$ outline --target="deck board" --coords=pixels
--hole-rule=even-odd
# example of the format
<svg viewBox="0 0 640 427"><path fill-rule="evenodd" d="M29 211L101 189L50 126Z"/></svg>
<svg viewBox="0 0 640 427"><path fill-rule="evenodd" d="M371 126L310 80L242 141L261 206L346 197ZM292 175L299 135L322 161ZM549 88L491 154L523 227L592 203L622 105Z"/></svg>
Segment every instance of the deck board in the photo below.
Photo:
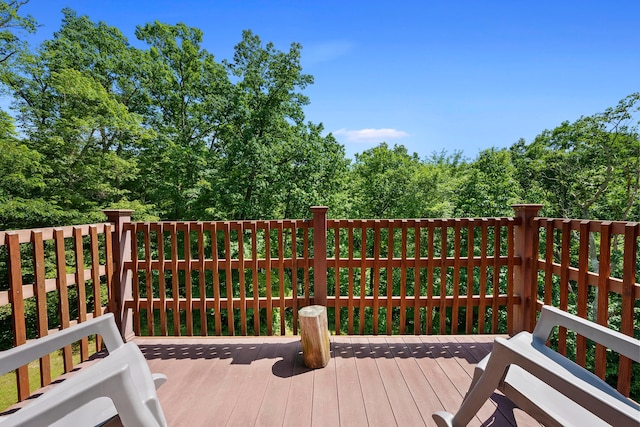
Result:
<svg viewBox="0 0 640 427"><path fill-rule="evenodd" d="M435 425L430 414L439 410L456 411L470 382L474 364L490 350L491 336L406 336L332 336L332 358L326 368L311 370L303 366L299 337L226 337L136 338L137 342L145 355L152 371L165 373L170 379L157 391L169 425L190 427L211 425L248 426L343 426ZM513 407L505 397L496 393L494 401L487 402L470 425L536 425L533 420Z"/></svg>
<svg viewBox="0 0 640 427"><path fill-rule="evenodd" d="M392 353L395 358L402 376L425 423L431 422L431 415L435 412L445 410L439 400L433 398L436 393L418 365L411 352L406 342L395 337L387 337L387 342Z"/></svg>
<svg viewBox="0 0 640 427"><path fill-rule="evenodd" d="M374 350L366 337L352 337L356 358L356 364L367 415L368 425L373 426L383 426L396 425L394 415L381 377L377 365L373 356L375 356Z"/></svg>
<svg viewBox="0 0 640 427"><path fill-rule="evenodd" d="M287 427L307 426L311 426L311 419L313 403L313 387L314 377L311 370L305 367L302 361L302 354L299 353L298 340L295 340L296 350L296 356L294 360L293 371L290 381L290 385L289 392L286 398L287 402L284 416L283 425ZM283 396L279 398L285 399Z"/></svg>
<svg viewBox="0 0 640 427"><path fill-rule="evenodd" d="M382 382L387 393L387 397L391 406L394 416L396 424L402 426L411 425L416 420L420 420L422 416L408 387L390 347L385 337L374 337L369 339L370 343L375 349L374 356Z"/></svg>
<svg viewBox="0 0 640 427"><path fill-rule="evenodd" d="M338 390L339 410L339 416L342 424L356 427L363 426L367 426L367 416L361 389L360 382L356 365L356 358L350 338L346 337L336 337L334 340L333 353L332 355L336 363L336 374L339 379L337 383Z"/></svg>

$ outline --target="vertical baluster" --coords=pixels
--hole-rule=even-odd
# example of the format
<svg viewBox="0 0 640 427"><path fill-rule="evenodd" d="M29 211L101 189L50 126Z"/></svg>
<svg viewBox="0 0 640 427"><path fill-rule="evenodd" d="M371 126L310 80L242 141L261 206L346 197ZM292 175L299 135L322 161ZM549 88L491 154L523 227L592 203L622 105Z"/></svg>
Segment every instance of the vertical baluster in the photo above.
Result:
<svg viewBox="0 0 640 427"><path fill-rule="evenodd" d="M202 336L208 336L207 304L206 291L205 260L204 243L205 238L204 231L204 224L201 222L197 222L197 235L198 257L198 274L200 318L200 332Z"/></svg>
<svg viewBox="0 0 640 427"><path fill-rule="evenodd" d="M303 261L304 271L303 275L304 291L304 305L306 306L310 305L310 282L309 271L310 267L309 252L309 224L307 221L303 230Z"/></svg>
<svg viewBox="0 0 640 427"><path fill-rule="evenodd" d="M475 254L474 237L475 239L475 223L473 219L469 219L468 228L467 255L467 294L465 328L465 334L471 334L473 330L473 322L474 324L473 316L474 308L473 304L474 288L474 276Z"/></svg>
<svg viewBox="0 0 640 427"><path fill-rule="evenodd" d="M286 335L286 330L285 293L284 261L284 225L282 221L278 221L276 230L278 234L278 271L279 293L280 330L280 335Z"/></svg>
<svg viewBox="0 0 640 427"><path fill-rule="evenodd" d="M498 320L500 287L500 274L501 236L501 226L497 218L494 227L494 251L493 258L493 288L492 311L492 333L494 334L498 333Z"/></svg>
<svg viewBox="0 0 640 427"><path fill-rule="evenodd" d="M560 280L560 299L559 308L565 311L568 311L569 272L570 254L570 220L562 220L562 227L561 254L561 267L562 265ZM563 355L566 355L567 347L567 329L561 326L558 330L558 352Z"/></svg>
<svg viewBox="0 0 640 427"><path fill-rule="evenodd" d="M340 313L341 310L340 305L340 240L340 228L341 224L336 221L335 224L334 234L335 248L335 268L334 266L335 288L334 292L335 298L335 306L334 310L335 326L335 331L336 335L340 335L340 322L341 318Z"/></svg>
<svg viewBox="0 0 640 427"><path fill-rule="evenodd" d="M487 259L488 237L488 218L482 218L481 223L481 240L480 253L481 257L480 264L480 276L479 295L480 299L478 313L478 333L481 334L485 333L486 298L486 277L488 260Z"/></svg>
<svg viewBox="0 0 640 427"><path fill-rule="evenodd" d="M421 228L420 221L416 220L414 224L414 334L418 335L422 333L421 311L422 304L421 293L421 248Z"/></svg>
<svg viewBox="0 0 640 427"><path fill-rule="evenodd" d="M54 230L54 235L56 259L56 270L57 274L56 283L59 298L58 303L58 307L61 325L61 329L67 329L70 325L69 303L66 270L66 261L64 231L59 227ZM63 348L63 355L64 371L69 372L73 369L72 352L72 347L69 345Z"/></svg>
<svg viewBox="0 0 640 427"><path fill-rule="evenodd" d="M381 244L381 225L380 220L374 220L374 234L373 257L373 267L372 271L373 279L372 288L373 300L373 334L378 335L379 311L379 306L380 268L381 260L380 262Z"/></svg>
<svg viewBox="0 0 640 427"><path fill-rule="evenodd" d="M581 221L580 226L579 255L578 260L579 264L578 269L578 283L577 281L578 290L577 315L587 320L588 296L588 281L589 247L589 221ZM586 364L586 338L581 335L577 335L576 342L576 363L584 367Z"/></svg>
<svg viewBox="0 0 640 427"><path fill-rule="evenodd" d="M31 239L33 246L34 276L34 289L36 304L37 326L38 337L43 337L48 335L48 329L47 294L45 284L45 261L43 235L41 231L37 230L31 232ZM45 354L40 360L40 370L41 386L45 386L51 383L50 356Z"/></svg>
<svg viewBox="0 0 640 427"><path fill-rule="evenodd" d="M93 312L94 319L102 314L101 286L100 277L99 243L97 227L93 225L89 227L91 262L91 272L92 290L94 303ZM100 335L96 335L96 351L100 351L102 347L102 339ZM44 267L42 271L43 279L44 277ZM46 308L46 299L45 301L45 310Z"/></svg>
<svg viewBox="0 0 640 427"><path fill-rule="evenodd" d="M406 314L407 306L406 308L407 280L407 250L408 228L408 224L407 220L402 220L401 225L401 257L400 280L400 318L399 333L404 335L406 324Z"/></svg>
<svg viewBox="0 0 640 427"><path fill-rule="evenodd" d="M428 247L427 287L427 297L426 320L426 333L430 336L433 332L433 318L434 302L433 297L434 292L435 254L434 242L435 226L434 220L430 219L427 221L428 227L428 239L427 243Z"/></svg>
<svg viewBox="0 0 640 427"><path fill-rule="evenodd" d="M166 291L165 272L165 245L164 230L165 228L163 223L159 223L157 230L158 261L158 271L160 316L159 315L160 325L160 332L162 336L168 336L167 311Z"/></svg>
<svg viewBox="0 0 640 427"><path fill-rule="evenodd" d="M349 335L354 335L354 329L355 304L354 283L354 230L353 221L349 220L347 224L348 230L348 266L349 264L348 273L348 331Z"/></svg>
<svg viewBox="0 0 640 427"><path fill-rule="evenodd" d="M636 258L638 247L637 243L640 225L639 224L627 223L624 229L624 251L622 287L621 327L620 332L629 336L634 336L634 303L635 299L634 290L635 278L637 265ZM626 396L628 396L630 392L632 363L630 359L620 355L619 364L617 390Z"/></svg>
<svg viewBox="0 0 640 427"><path fill-rule="evenodd" d="M15 233L9 232L5 234L5 242L8 252L9 286L10 284L9 300L12 310L14 346L18 346L26 343L26 334L25 315L23 295L23 287L20 248L19 236ZM18 400L21 401L27 398L30 393L29 385L28 364L16 369L18 396ZM67 360L65 357L65 369Z"/></svg>
<svg viewBox="0 0 640 427"><path fill-rule="evenodd" d="M259 274L258 254L257 243L257 231L258 227L256 222L251 222L250 225L252 256L251 264L252 274L253 296L253 311L254 333L255 337L260 335L260 324L259 281L258 272Z"/></svg>
<svg viewBox="0 0 640 427"><path fill-rule="evenodd" d="M268 220L265 224L265 261L266 277L265 281L266 287L266 307L267 335L269 336L273 335L273 308L272 293L271 270L272 267L271 262L271 224Z"/></svg>
<svg viewBox="0 0 640 427"><path fill-rule="evenodd" d="M185 228L183 233L184 239L183 238L184 258L184 270L185 272L184 277L185 311L186 333L187 336L193 336L193 291L192 276L191 253L191 241L190 237L191 231L191 223L188 222L183 224Z"/></svg>
<svg viewBox="0 0 640 427"><path fill-rule="evenodd" d="M394 248L394 236L395 230L392 222L388 220L387 231L387 264L386 268L387 278L387 285L386 294L387 298L386 303L386 331L387 335L392 335L393 295L393 270Z"/></svg>
<svg viewBox="0 0 640 427"><path fill-rule="evenodd" d="M608 312L609 289L610 265L611 256L610 252L611 248L611 221L601 223L600 245L599 276L597 294L597 323L608 328L609 313ZM596 344L596 351L595 374L604 380L606 373L606 348L600 344Z"/></svg>
<svg viewBox="0 0 640 427"><path fill-rule="evenodd" d="M441 227L441 246L440 267L441 265L440 274L440 296L439 319L439 334L447 334L447 329L446 322L447 318L446 311L447 287L447 275L448 269L447 265L448 251L448 224L446 220L443 220Z"/></svg>
<svg viewBox="0 0 640 427"><path fill-rule="evenodd" d="M297 336L298 330L298 309L299 305L298 298L298 275L297 242L297 236L298 230L297 225L297 221L293 221L291 225L291 274L292 296L292 302L293 334Z"/></svg>
<svg viewBox="0 0 640 427"><path fill-rule="evenodd" d="M361 248L360 255L361 259L360 276L360 295L359 318L359 332L361 335L364 334L365 319L365 309L366 287L366 280L367 250L366 252L367 240L366 227L363 221L361 221Z"/></svg>
<svg viewBox="0 0 640 427"><path fill-rule="evenodd" d="M452 309L451 330L451 334L458 334L459 297L460 289L461 249L461 219L455 219L454 226L454 253L453 276L453 300Z"/></svg>
<svg viewBox="0 0 640 427"><path fill-rule="evenodd" d="M241 335L246 336L247 334L247 315L246 292L245 272L244 265L244 223L239 221L237 234L238 242L238 274L239 286L240 308L240 315Z"/></svg>
<svg viewBox="0 0 640 427"><path fill-rule="evenodd" d="M131 250L132 272L132 286L133 308L133 328L135 335L139 336L141 327L141 318L140 286L139 273L140 266L139 259L138 236L139 223L132 224L131 237L131 244L132 248Z"/></svg>
<svg viewBox="0 0 640 427"><path fill-rule="evenodd" d="M75 260L75 278L77 295L78 313L78 323L86 321L87 314L86 303L86 292L84 270L84 254L82 229L79 227L73 227L74 250ZM89 356L88 345L88 338L85 337L80 340L80 360L83 362L87 360Z"/></svg>
<svg viewBox="0 0 640 427"><path fill-rule="evenodd" d="M508 255L507 278L507 331L510 336L514 334L514 279L514 249L515 251L514 236L515 232L514 227L514 218L508 218L507 239Z"/></svg>

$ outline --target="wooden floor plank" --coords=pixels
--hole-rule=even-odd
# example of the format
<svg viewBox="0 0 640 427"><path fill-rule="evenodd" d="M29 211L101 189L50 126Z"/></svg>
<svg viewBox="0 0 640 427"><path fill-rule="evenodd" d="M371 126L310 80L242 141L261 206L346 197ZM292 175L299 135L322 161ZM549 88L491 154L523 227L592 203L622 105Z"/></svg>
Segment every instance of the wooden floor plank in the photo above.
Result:
<svg viewBox="0 0 640 427"><path fill-rule="evenodd" d="M375 360L393 412L396 424L401 426L410 425L424 425L425 423L398 366L397 362L389 346L385 337L373 337L368 340L373 350L373 356Z"/></svg>
<svg viewBox="0 0 640 427"><path fill-rule="evenodd" d="M206 403L214 400L221 389L215 384L225 384L225 378L230 371L229 366L233 360L230 356L229 345L225 343L201 344L190 345L181 340L174 343L147 346L142 342L138 342L146 357L152 371L164 373L168 378L167 384L159 389L158 394L161 403L168 402L182 402L182 405L172 405L174 410L164 411L169 425L186 425L203 420L216 420L219 412Z"/></svg>
<svg viewBox="0 0 640 427"><path fill-rule="evenodd" d="M312 370L304 366L303 362L302 353L298 351L295 355L290 387L287 396L281 398L287 402L282 425L288 427L311 426L313 403L313 390L314 378Z"/></svg>
<svg viewBox="0 0 640 427"><path fill-rule="evenodd" d="M371 426L385 426L396 425L394 415L386 392L375 361L372 354L372 349L366 337L352 337L352 342L356 359L356 366L360 382L367 415L368 423Z"/></svg>
<svg viewBox="0 0 640 427"><path fill-rule="evenodd" d="M472 355L476 363L482 359L486 355L490 352L492 347L495 336L487 337L482 335L474 336L471 335L467 336L460 335L452 337L452 339L464 345L465 349Z"/></svg>
<svg viewBox="0 0 640 427"><path fill-rule="evenodd" d="M260 346L260 350L257 357L251 364L241 390L237 395L234 407L230 415L226 425L230 427L241 427L254 425L261 407L267 387L272 376L272 367L275 362L278 352L280 344L279 340L271 342L264 343Z"/></svg>
<svg viewBox="0 0 640 427"><path fill-rule="evenodd" d="M313 400L311 425L320 427L325 426L330 427L340 425L339 416L339 407L337 386L336 379L336 364L333 350L328 364L324 368L316 369L312 371L314 379L313 384Z"/></svg>
<svg viewBox="0 0 640 427"><path fill-rule="evenodd" d="M360 383L356 366L356 361L350 337L339 336L334 338L334 356L336 363L336 369L338 393L340 425L348 426L367 426L367 416Z"/></svg>
<svg viewBox="0 0 640 427"><path fill-rule="evenodd" d="M431 415L435 412L445 410L437 396L436 392L432 387L417 363L403 337L386 337L389 347L395 358L403 378L416 404L424 422L428 425L434 425Z"/></svg>
<svg viewBox="0 0 640 427"><path fill-rule="evenodd" d="M255 426L268 426L283 425L287 404L287 400L294 370L294 364L300 345L298 337L281 342L276 357L276 361L272 366L271 373L257 417Z"/></svg>
<svg viewBox="0 0 640 427"><path fill-rule="evenodd" d="M437 397L445 411L454 413L458 408L461 401L461 396L460 394L445 371L436 363L435 358L431 354L432 349L430 345L423 342L419 336L404 336L403 338L411 354L421 371L423 375L429 383L431 387L435 392Z"/></svg>

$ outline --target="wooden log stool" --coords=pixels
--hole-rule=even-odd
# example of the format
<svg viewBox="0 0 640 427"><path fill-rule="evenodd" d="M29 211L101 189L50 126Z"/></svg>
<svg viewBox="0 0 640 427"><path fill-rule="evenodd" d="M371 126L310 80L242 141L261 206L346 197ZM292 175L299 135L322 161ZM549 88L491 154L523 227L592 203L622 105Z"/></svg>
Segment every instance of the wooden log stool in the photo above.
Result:
<svg viewBox="0 0 640 427"><path fill-rule="evenodd" d="M328 363L330 359L330 342L326 307L318 305L314 305L304 307L298 311L303 355L303 360L306 367L313 369L325 367Z"/></svg>

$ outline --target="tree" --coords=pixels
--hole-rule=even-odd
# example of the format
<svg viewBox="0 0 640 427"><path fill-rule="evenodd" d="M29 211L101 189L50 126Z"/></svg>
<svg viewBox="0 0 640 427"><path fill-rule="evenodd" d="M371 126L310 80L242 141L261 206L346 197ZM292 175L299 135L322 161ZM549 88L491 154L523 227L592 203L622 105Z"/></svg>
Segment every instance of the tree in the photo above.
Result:
<svg viewBox="0 0 640 427"><path fill-rule="evenodd" d="M313 77L303 73L300 63L301 46L293 42L288 52L278 51L272 43L263 44L258 36L244 30L241 42L236 45L233 60L224 63L234 82L230 96L230 108L217 140L216 149L220 157L220 163L211 186L211 194L217 202L210 210L211 215L237 219L308 215L308 202L316 204L328 199L324 193L339 187L346 165L343 148L331 135L321 136L322 126L304 122L303 106L309 101L300 91L313 82Z"/></svg>
<svg viewBox="0 0 640 427"><path fill-rule="evenodd" d="M149 45L149 50L145 52L145 64L142 85L149 98L149 103L145 112L145 122L156 131L156 137L146 143L140 155L143 179L139 191L147 198L156 202L163 216L174 219L203 218L204 207L202 197L212 185L218 172L219 152L219 136L222 124L230 113L229 100L230 83L223 66L215 62L213 56L201 47L202 33L199 29L180 24L169 25L157 22L136 28L136 36Z"/></svg>
<svg viewBox="0 0 640 427"><path fill-rule="evenodd" d="M420 197L418 180L420 177L421 163L416 153L408 154L407 149L402 145L395 145L391 148L384 142L378 146L355 155L355 161L352 168L352 176L351 185L353 197L355 201L352 213L355 217L364 218L387 218L420 217L425 207Z"/></svg>
<svg viewBox="0 0 640 427"><path fill-rule="evenodd" d="M455 209L455 195L461 180L464 176L464 172L467 165L463 159L461 152L454 152L451 156L444 152L434 153L423 162L423 165L419 173L417 186L415 190L424 205L424 211L420 213L421 216L433 218L435 217L446 218L452 217Z"/></svg>
<svg viewBox="0 0 640 427"><path fill-rule="evenodd" d="M596 217L622 220L631 218L637 213L640 176L640 145L637 132L637 113L640 94L636 93L621 100L617 106L602 113L580 118L573 123L565 122L553 130L545 130L528 146L520 142L511 148L519 173L519 181L531 191L536 192L546 200L545 213L552 216L590 219Z"/></svg>
<svg viewBox="0 0 640 427"><path fill-rule="evenodd" d="M31 227L48 225L65 216L63 212L55 205L46 201L41 197L42 191L45 187L44 176L48 169L41 161L42 156L35 150L29 148L18 139L13 123L13 119L5 112L0 112L0 230L27 228Z"/></svg>
<svg viewBox="0 0 640 427"><path fill-rule="evenodd" d="M86 17L78 17L73 11L66 9L62 26L52 40L48 40L34 53L23 53L14 68L3 76L3 81L14 94L20 122L28 146L41 154L41 161L46 167L44 178L47 186L41 191L44 198L69 213L75 212L79 219L90 221L102 218L101 209L124 198L129 194L127 183L136 177L136 161L134 154L138 144L151 133L142 126L141 117L132 112L126 103L136 98L136 86L132 84L136 63L135 51L118 30L103 23L94 24Z"/></svg>
<svg viewBox="0 0 640 427"><path fill-rule="evenodd" d="M476 160L469 164L461 183L454 196L455 204L455 217L474 217L507 216L512 214L510 205L521 200L521 190L515 178L515 168L511 161L511 156L509 150L491 148L481 152Z"/></svg>

